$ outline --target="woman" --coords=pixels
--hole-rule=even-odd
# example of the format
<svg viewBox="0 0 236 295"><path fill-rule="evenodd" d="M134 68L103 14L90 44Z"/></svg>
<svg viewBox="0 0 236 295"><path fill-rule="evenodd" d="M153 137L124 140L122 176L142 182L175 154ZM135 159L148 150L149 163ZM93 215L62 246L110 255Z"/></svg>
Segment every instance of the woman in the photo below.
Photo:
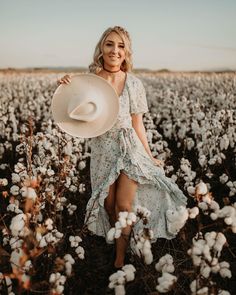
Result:
<svg viewBox="0 0 236 295"><path fill-rule="evenodd" d="M165 215L166 209L175 209L178 205L186 205L186 198L172 179L165 176L162 161L154 158L150 150L142 117L148 110L145 90L141 80L131 73L132 69L132 59L131 40L128 32L122 27L116 26L106 30L102 35L95 49L93 62L89 67L90 72L100 76L107 80L114 88L119 96L120 106L118 118L114 126L104 134L90 139L91 153L90 172L91 176L92 194L86 209L85 223L90 231L97 235L103 236L107 239L107 233L117 220L120 211L132 211L135 205L142 205L151 211L149 226L154 232L153 242L159 237L170 239L174 237L173 233L168 232L168 222ZM128 226L122 230L122 236L116 240L116 257L113 266L118 269L123 266L132 226ZM70 83L70 76L66 75L57 83ZM140 225L136 224L133 228L137 233Z"/></svg>

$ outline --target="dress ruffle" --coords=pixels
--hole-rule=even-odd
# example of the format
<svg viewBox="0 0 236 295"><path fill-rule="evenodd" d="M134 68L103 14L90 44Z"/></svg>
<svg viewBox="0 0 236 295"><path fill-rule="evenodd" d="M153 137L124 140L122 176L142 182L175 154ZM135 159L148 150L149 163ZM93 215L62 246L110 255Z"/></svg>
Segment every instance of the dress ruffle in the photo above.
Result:
<svg viewBox="0 0 236 295"><path fill-rule="evenodd" d="M114 183L122 171L130 178L138 182L138 186L133 204L133 210L136 205L140 205L145 207L152 212L147 227L153 230L154 237L151 242L155 242L157 238L173 239L175 235L168 231L168 221L166 217L166 211L169 209L175 210L180 205L186 206L187 198L172 179L166 176L163 168L158 166L154 163L146 152L133 127L129 128L121 128L114 131L118 137L119 153L114 165L110 167L110 171L104 175L103 181L92 191L92 195L87 204L85 219L85 223L90 231L96 235L105 237L107 243L115 243L107 240L107 233L111 228L108 215L104 207L104 200L108 195L110 185ZM143 227L140 221L133 228L135 234Z"/></svg>

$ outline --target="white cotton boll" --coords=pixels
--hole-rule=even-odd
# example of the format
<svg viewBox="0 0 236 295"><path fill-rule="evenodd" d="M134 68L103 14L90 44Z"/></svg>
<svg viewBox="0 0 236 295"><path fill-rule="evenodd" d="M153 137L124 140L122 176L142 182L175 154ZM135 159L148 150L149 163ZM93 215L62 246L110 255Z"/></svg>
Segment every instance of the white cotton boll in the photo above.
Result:
<svg viewBox="0 0 236 295"><path fill-rule="evenodd" d="M206 277L204 278L209 278L211 272L211 268L208 266L203 266L205 267L201 268L200 272L202 276Z"/></svg>
<svg viewBox="0 0 236 295"><path fill-rule="evenodd" d="M119 221L122 228L125 228L127 225L126 219L122 217L119 217Z"/></svg>
<svg viewBox="0 0 236 295"><path fill-rule="evenodd" d="M229 268L230 266L230 264L228 262L224 261L223 261L219 263L220 267L223 268Z"/></svg>
<svg viewBox="0 0 236 295"><path fill-rule="evenodd" d="M196 294L199 295L208 295L209 294L208 291L208 287L204 287L200 289L199 289Z"/></svg>
<svg viewBox="0 0 236 295"><path fill-rule="evenodd" d="M196 193L201 195L205 195L208 191L207 185L203 182L201 181L202 182L198 182L200 183L196 185L195 190L196 188Z"/></svg>
<svg viewBox="0 0 236 295"><path fill-rule="evenodd" d="M33 200L35 200L37 196L35 190L33 188L29 187L28 186L28 190L27 197Z"/></svg>
<svg viewBox="0 0 236 295"><path fill-rule="evenodd" d="M201 167L202 167L207 163L206 158L206 156L204 155L200 155L198 159L198 161Z"/></svg>
<svg viewBox="0 0 236 295"><path fill-rule="evenodd" d="M212 200L209 195L206 195L202 198L203 202L204 202L208 204L211 204Z"/></svg>
<svg viewBox="0 0 236 295"><path fill-rule="evenodd" d="M199 202L198 207L204 211L206 211L208 208L207 204L204 202Z"/></svg>
<svg viewBox="0 0 236 295"><path fill-rule="evenodd" d="M175 268L173 264L165 264L163 267L162 272L164 272L173 273L175 270Z"/></svg>
<svg viewBox="0 0 236 295"><path fill-rule="evenodd" d="M214 200L212 200L210 204L210 208L215 211L219 211L220 207L218 203Z"/></svg>
<svg viewBox="0 0 236 295"><path fill-rule="evenodd" d="M218 293L218 295L230 295L230 293L228 291L224 290L219 290Z"/></svg>
<svg viewBox="0 0 236 295"><path fill-rule="evenodd" d="M190 193L188 194L194 197L195 192L195 188L192 186L188 186L187 188L187 192Z"/></svg>
<svg viewBox="0 0 236 295"><path fill-rule="evenodd" d="M120 222L118 220L115 224L115 227L118 231L118 229L122 229L122 226Z"/></svg>
<svg viewBox="0 0 236 295"><path fill-rule="evenodd" d="M231 225L233 223L233 219L230 217L226 217L224 220L224 221L227 225Z"/></svg>
<svg viewBox="0 0 236 295"><path fill-rule="evenodd" d="M24 228L26 219L26 215L22 213L17 215L12 218L10 227L12 235L14 236L18 236L23 229Z"/></svg>
<svg viewBox="0 0 236 295"><path fill-rule="evenodd" d="M47 246L47 243L44 236L40 241L39 243L39 247L42 248Z"/></svg>
<svg viewBox="0 0 236 295"><path fill-rule="evenodd" d="M114 227L110 229L107 233L107 240L109 241L113 241L115 237L115 234L116 230Z"/></svg>
<svg viewBox="0 0 236 295"><path fill-rule="evenodd" d="M193 280L190 284L190 289L192 293L195 293L197 290L197 284L196 280Z"/></svg>
<svg viewBox="0 0 236 295"><path fill-rule="evenodd" d="M66 275L69 276L71 275L72 271L72 266L70 262L68 261L66 262L65 263Z"/></svg>
<svg viewBox="0 0 236 295"><path fill-rule="evenodd" d="M122 230L120 229L116 229L114 238L117 239L121 236Z"/></svg>
<svg viewBox="0 0 236 295"><path fill-rule="evenodd" d="M13 185L10 189L10 193L15 196L19 194L20 189L17 185Z"/></svg>
<svg viewBox="0 0 236 295"><path fill-rule="evenodd" d="M218 219L218 215L216 213L212 212L210 215L211 219L213 220L217 220Z"/></svg>
<svg viewBox="0 0 236 295"><path fill-rule="evenodd" d="M211 272L214 273L218 273L220 269L220 268L219 264L217 264L211 267Z"/></svg>
<svg viewBox="0 0 236 295"><path fill-rule="evenodd" d="M192 258L193 264L196 266L200 266L201 262L201 258L202 257L198 256L193 255Z"/></svg>
<svg viewBox="0 0 236 295"><path fill-rule="evenodd" d="M151 251L149 251L144 257L144 262L148 265L150 265L153 261L153 256Z"/></svg>
<svg viewBox="0 0 236 295"><path fill-rule="evenodd" d="M136 213L130 212L129 211L128 218L127 216L128 220L130 220L132 222L136 222L136 218L137 218L135 214Z"/></svg>
<svg viewBox="0 0 236 295"><path fill-rule="evenodd" d="M64 286L62 285L57 285L56 288L56 292L58 292L58 294L62 294L64 290Z"/></svg>
<svg viewBox="0 0 236 295"><path fill-rule="evenodd" d="M79 170L82 170L86 168L86 164L85 161L80 161L78 166Z"/></svg>
<svg viewBox="0 0 236 295"><path fill-rule="evenodd" d="M85 252L83 247L80 246L76 248L75 251L80 259L84 259L85 255L84 257Z"/></svg>
<svg viewBox="0 0 236 295"><path fill-rule="evenodd" d="M228 181L228 177L224 172L219 178L220 182L223 184L227 182Z"/></svg>
<svg viewBox="0 0 236 295"><path fill-rule="evenodd" d="M115 295L125 295L125 289L124 285L116 285L115 288Z"/></svg>
<svg viewBox="0 0 236 295"><path fill-rule="evenodd" d="M232 276L232 274L230 270L226 268L221 268L219 272L222 278L231 278Z"/></svg>
<svg viewBox="0 0 236 295"><path fill-rule="evenodd" d="M48 230L52 230L53 228L52 223L53 225L53 220L50 218L48 218L45 222L46 227Z"/></svg>
<svg viewBox="0 0 236 295"><path fill-rule="evenodd" d="M192 207L194 208L189 209L191 208L188 208L189 216L192 220L193 219L199 214L199 208L197 207Z"/></svg>
<svg viewBox="0 0 236 295"><path fill-rule="evenodd" d="M7 186L8 184L8 180L5 178L0 178L0 186ZM13 183L14 183L14 182L13 181Z"/></svg>

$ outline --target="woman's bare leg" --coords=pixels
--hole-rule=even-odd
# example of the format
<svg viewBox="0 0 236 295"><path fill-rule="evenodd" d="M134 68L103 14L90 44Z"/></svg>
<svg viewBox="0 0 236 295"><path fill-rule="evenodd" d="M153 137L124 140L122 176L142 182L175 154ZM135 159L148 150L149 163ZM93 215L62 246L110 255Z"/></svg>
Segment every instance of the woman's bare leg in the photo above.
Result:
<svg viewBox="0 0 236 295"><path fill-rule="evenodd" d="M111 227L114 227L116 220L115 210L115 206L116 188L116 181L111 185L110 185L109 189L109 193L107 197L105 198L104 202L104 206L107 212L109 217L109 221L111 225Z"/></svg>
<svg viewBox="0 0 236 295"><path fill-rule="evenodd" d="M130 212L132 208L133 199L134 199L138 184L137 182L131 179L129 179L127 175L123 173L121 173L118 178L117 181L115 203L116 219L118 219L119 212L122 211L126 211ZM129 224L127 227L122 229L122 234L120 238L116 239L116 259L114 263L115 268L116 267L120 267L124 265L124 260L129 240L129 238L131 230L131 226Z"/></svg>

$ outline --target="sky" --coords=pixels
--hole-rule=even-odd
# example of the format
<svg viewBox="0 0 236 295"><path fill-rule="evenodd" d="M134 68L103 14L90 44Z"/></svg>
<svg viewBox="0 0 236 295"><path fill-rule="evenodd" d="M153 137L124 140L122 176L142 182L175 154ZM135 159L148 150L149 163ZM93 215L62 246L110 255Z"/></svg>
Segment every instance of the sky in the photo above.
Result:
<svg viewBox="0 0 236 295"><path fill-rule="evenodd" d="M130 34L132 40L133 60L134 68L145 68L153 70L167 69L175 71L210 70L220 70L225 69L236 70L236 0L119 0L54 0L0 0L0 68L51 67L88 67L92 60L95 47L102 34L107 28L117 25L124 27Z"/></svg>

